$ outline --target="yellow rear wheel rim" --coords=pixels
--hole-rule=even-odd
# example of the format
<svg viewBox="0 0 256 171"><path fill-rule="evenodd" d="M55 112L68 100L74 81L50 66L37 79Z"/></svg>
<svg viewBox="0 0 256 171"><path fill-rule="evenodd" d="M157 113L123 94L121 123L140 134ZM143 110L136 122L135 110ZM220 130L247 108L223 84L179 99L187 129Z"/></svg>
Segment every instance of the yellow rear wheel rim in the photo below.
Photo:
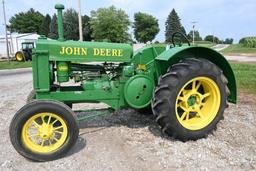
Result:
<svg viewBox="0 0 256 171"><path fill-rule="evenodd" d="M39 113L28 119L24 125L22 129L22 141L25 146L32 151L38 153L50 153L55 151L61 147L65 142L67 138L68 132L67 126L65 122L62 118L55 114L51 113Z"/></svg>
<svg viewBox="0 0 256 171"><path fill-rule="evenodd" d="M180 124L187 129L192 130L199 130L204 128L210 124L214 119L218 113L221 101L221 97L219 88L217 84L212 79L205 77L196 77L185 84L179 93L176 100L176 116Z"/></svg>
<svg viewBox="0 0 256 171"><path fill-rule="evenodd" d="M21 53L17 53L19 54L16 54L16 57L17 61L22 61L23 59L23 55Z"/></svg>

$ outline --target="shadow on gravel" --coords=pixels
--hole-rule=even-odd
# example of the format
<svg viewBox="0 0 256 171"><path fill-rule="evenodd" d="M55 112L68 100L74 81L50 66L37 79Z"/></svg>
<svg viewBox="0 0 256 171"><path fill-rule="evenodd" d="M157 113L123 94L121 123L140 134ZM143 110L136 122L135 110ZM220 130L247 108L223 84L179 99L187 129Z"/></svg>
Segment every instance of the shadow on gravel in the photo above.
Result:
<svg viewBox="0 0 256 171"><path fill-rule="evenodd" d="M80 151L86 147L86 141L83 137L79 136L77 142L76 143L71 149L66 156L67 157L79 152Z"/></svg>
<svg viewBox="0 0 256 171"><path fill-rule="evenodd" d="M139 113L136 111L131 109L128 109L124 110L120 110L106 116L97 117L91 120L83 121L79 122L79 127L80 129L87 128L98 128L91 131L84 132L79 135L84 135L89 134L95 132L101 131L107 128L108 127L118 127L125 126L129 128L143 128L148 127L148 130L155 136L164 138L172 141L176 141L175 140L162 133L161 130L158 125L155 121L155 117L151 114L144 113L144 114ZM85 114L81 113L76 113L80 116L82 116Z"/></svg>
<svg viewBox="0 0 256 171"><path fill-rule="evenodd" d="M95 128L92 130L88 129L88 131L83 132L79 134L79 137L76 143L68 153L66 157L70 156L80 151L85 148L87 143L83 135L99 132L110 127L118 127L125 126L129 128L143 128L148 127L148 129L153 135L157 137L161 137L167 139L171 141L176 141L176 140L162 133L160 128L156 122L155 123L155 118L152 114L148 114L146 113L142 114L136 111L131 109L126 109L128 110L122 110L116 111L113 113L109 115L96 117L93 119L88 120L79 122L79 127L80 129L87 128ZM87 114L83 112L77 112L76 114L79 116L85 116L89 114L87 112Z"/></svg>

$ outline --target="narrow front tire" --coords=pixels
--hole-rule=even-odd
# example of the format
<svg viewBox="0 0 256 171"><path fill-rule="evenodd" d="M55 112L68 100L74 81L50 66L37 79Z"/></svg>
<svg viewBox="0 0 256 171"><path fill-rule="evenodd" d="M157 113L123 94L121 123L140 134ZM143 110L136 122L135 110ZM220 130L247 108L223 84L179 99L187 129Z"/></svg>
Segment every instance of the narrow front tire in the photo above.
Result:
<svg viewBox="0 0 256 171"><path fill-rule="evenodd" d="M36 100L32 102L27 104L18 111L15 115L11 122L10 126L9 131L11 142L15 149L23 156L32 160L39 161L48 161L57 159L64 156L71 148L75 143L78 137L79 130L77 121L76 117L71 109L64 104L60 102L54 101L38 101Z"/></svg>

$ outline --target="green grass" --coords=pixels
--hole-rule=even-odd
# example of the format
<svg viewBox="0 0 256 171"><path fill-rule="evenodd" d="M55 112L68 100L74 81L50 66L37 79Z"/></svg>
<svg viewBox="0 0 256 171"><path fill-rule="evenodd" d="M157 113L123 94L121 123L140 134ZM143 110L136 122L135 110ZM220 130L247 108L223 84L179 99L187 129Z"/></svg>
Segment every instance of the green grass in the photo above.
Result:
<svg viewBox="0 0 256 171"><path fill-rule="evenodd" d="M7 61L1 61L0 64L0 70L7 69L12 69L23 68L27 68L32 66L32 62L23 62L11 61L10 63Z"/></svg>
<svg viewBox="0 0 256 171"><path fill-rule="evenodd" d="M147 44L146 46L160 47L166 47L167 44L163 43L156 43L158 44L152 43L154 44Z"/></svg>
<svg viewBox="0 0 256 171"><path fill-rule="evenodd" d="M209 41L205 41L201 40L203 41L195 41L195 44L213 44L213 43Z"/></svg>
<svg viewBox="0 0 256 171"><path fill-rule="evenodd" d="M252 93L256 93L256 64L240 64L236 63L231 65L234 71L238 87L239 90L246 91Z"/></svg>
<svg viewBox="0 0 256 171"><path fill-rule="evenodd" d="M256 48L252 48L244 47L240 44L233 44L231 45L225 49L221 51L222 53L226 54L230 54L235 53L233 54L238 53L246 53L250 54L255 53L256 55Z"/></svg>
<svg viewBox="0 0 256 171"><path fill-rule="evenodd" d="M217 44L210 43L212 44L198 44L196 45L201 46L211 48Z"/></svg>

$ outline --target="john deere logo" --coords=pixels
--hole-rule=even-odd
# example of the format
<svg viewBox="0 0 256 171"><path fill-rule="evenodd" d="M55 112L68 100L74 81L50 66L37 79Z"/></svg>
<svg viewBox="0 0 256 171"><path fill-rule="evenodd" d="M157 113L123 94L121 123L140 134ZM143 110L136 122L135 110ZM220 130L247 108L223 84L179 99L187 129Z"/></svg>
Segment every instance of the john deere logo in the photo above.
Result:
<svg viewBox="0 0 256 171"><path fill-rule="evenodd" d="M73 47L62 47L60 51L60 54L63 55L87 55L87 48Z"/></svg>
<svg viewBox="0 0 256 171"><path fill-rule="evenodd" d="M123 55L123 50L121 49L117 49L99 48L94 48L90 49L78 47L61 47L60 51L60 55L64 55L71 56L69 55L78 56L86 56L88 55L88 51L90 50L92 55L94 56L109 57L122 57Z"/></svg>
<svg viewBox="0 0 256 171"><path fill-rule="evenodd" d="M68 71L68 67L66 66L59 66L58 69L60 71Z"/></svg>

